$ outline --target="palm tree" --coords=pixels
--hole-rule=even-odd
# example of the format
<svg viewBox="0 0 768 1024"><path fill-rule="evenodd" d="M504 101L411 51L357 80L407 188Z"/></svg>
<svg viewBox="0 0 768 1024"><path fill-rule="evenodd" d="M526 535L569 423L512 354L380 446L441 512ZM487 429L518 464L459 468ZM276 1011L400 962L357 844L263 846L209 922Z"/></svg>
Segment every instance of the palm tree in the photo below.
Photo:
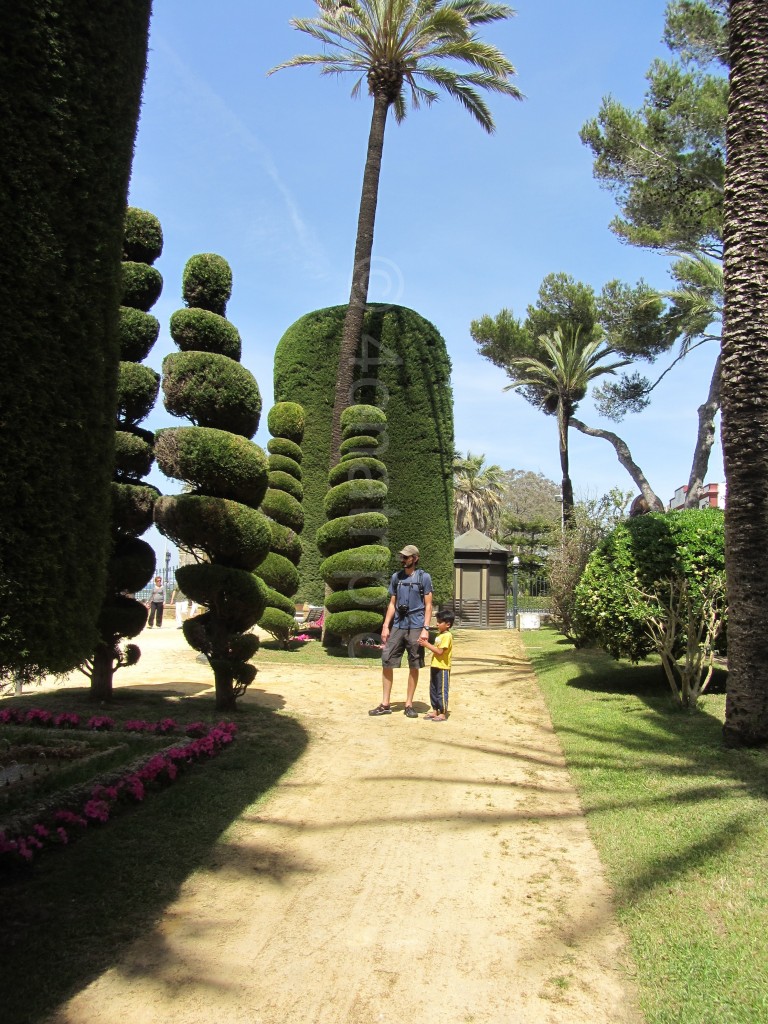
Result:
<svg viewBox="0 0 768 1024"><path fill-rule="evenodd" d="M468 451L466 457L456 454L454 458L453 470L454 490L454 523L456 532L461 535L471 529L476 529L484 533L491 533L497 528L501 513L503 496L506 490L503 479L503 472L498 465L485 465L485 455L474 455Z"/></svg>
<svg viewBox="0 0 768 1024"><path fill-rule="evenodd" d="M768 664L765 641L765 624L768 617L768 546L765 539L768 522L768 461L764 450L768 430L768 183L768 6L764 0L730 0L730 82L725 203L725 307L722 358L722 434L727 485L726 548L729 672L724 737L730 745L762 745L768 743Z"/></svg>
<svg viewBox="0 0 768 1024"><path fill-rule="evenodd" d="M340 414L349 403L354 381L354 361L360 345L368 293L372 247L385 128L390 107L399 123L406 115L408 92L413 108L432 104L438 97L435 86L457 100L490 134L495 125L480 90L502 93L520 99L522 94L510 81L516 70L499 49L479 39L473 27L512 18L514 11L505 4L465 0L315 0L320 14L314 18L291 18L290 25L323 43L323 53L296 56L272 69L269 74L286 67L319 64L323 74L340 75L350 71L358 76L351 95L359 96L364 78L373 104L356 239L350 298L342 335L332 423L331 465L338 460L341 437ZM455 70L456 64L469 65L470 71Z"/></svg>
<svg viewBox="0 0 768 1024"><path fill-rule="evenodd" d="M540 396L540 403L545 412L557 415L562 481L563 519L567 526L571 521L574 504L573 489L569 471L569 453L568 430L571 418L593 379L608 374L614 374L617 369L630 363L627 359L605 364L604 360L615 353L603 340L583 338L579 328L564 330L558 326L551 335L540 335L541 357L518 357L510 361L509 372L514 381L503 390L532 389Z"/></svg>

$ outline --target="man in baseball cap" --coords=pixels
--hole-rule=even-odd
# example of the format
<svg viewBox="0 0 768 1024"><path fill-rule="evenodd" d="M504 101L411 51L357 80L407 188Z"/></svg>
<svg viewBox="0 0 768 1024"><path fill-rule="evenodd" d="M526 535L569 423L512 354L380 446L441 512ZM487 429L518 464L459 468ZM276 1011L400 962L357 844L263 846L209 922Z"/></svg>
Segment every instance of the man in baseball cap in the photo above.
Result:
<svg viewBox="0 0 768 1024"><path fill-rule="evenodd" d="M402 568L392 575L389 586L390 600L386 611L381 634L383 646L382 657L382 703L368 712L370 716L391 715L390 700L394 668L400 667L403 653L407 650L409 671L404 715L414 719L419 716L412 705L418 681L419 670L424 664L424 648L419 643L420 637L429 637L428 626L432 616L433 587L430 575L418 567L419 551L415 545L407 544L398 554Z"/></svg>

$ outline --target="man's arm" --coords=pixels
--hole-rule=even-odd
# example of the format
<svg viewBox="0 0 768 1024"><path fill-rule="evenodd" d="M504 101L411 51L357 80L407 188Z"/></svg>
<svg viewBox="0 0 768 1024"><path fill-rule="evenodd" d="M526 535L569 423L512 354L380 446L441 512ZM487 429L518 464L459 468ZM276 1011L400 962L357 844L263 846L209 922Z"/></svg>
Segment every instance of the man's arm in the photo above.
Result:
<svg viewBox="0 0 768 1024"><path fill-rule="evenodd" d="M391 596L389 604L386 610L384 621L381 632L382 641L385 643L389 636L391 623L394 617L396 601L396 597L393 593Z"/></svg>
<svg viewBox="0 0 768 1024"><path fill-rule="evenodd" d="M432 592L425 594L425 614L424 625L422 628L422 633L426 632L428 636L428 629L432 616L432 611L433 597Z"/></svg>

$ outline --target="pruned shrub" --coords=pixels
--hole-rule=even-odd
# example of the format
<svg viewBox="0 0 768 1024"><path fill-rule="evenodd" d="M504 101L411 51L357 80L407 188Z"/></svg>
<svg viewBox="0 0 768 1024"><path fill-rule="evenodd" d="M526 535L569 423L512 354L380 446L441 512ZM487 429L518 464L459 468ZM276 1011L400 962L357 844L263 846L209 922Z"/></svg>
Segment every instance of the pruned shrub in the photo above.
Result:
<svg viewBox="0 0 768 1024"><path fill-rule="evenodd" d="M156 504L155 517L159 530L196 558L209 560L177 569L177 584L187 596L208 610L183 623L184 635L192 647L206 655L214 673L217 709L232 710L255 676L256 668L248 662L257 648L248 633L263 612L267 598L266 586L252 572L269 551L271 536L269 520L256 508L267 488L267 456L249 440L257 430L261 409L261 396L254 377L239 364L239 337L214 317L224 317L233 279L228 263L216 254L200 254L189 259L183 275L183 294L190 311L176 313L173 320L174 339L183 350L164 359L163 386L167 411L189 418L196 426L158 432L158 463L165 472L192 485L193 493L163 498Z"/></svg>
<svg viewBox="0 0 768 1024"><path fill-rule="evenodd" d="M130 206L126 208L125 218L123 248L123 260L151 265L162 254L163 246L163 236L162 229L159 219L149 211Z"/></svg>
<svg viewBox="0 0 768 1024"><path fill-rule="evenodd" d="M324 501L324 507L328 518L335 518L366 509L375 510L383 508L388 492L387 484L380 480L358 479L353 479L333 486L328 492Z"/></svg>
<svg viewBox="0 0 768 1024"><path fill-rule="evenodd" d="M163 362L163 387L165 408L173 415L188 418L197 426L214 427L250 438L258 428L262 405L260 391L252 374L233 359L216 353L188 351L167 355Z"/></svg>
<svg viewBox="0 0 768 1024"><path fill-rule="evenodd" d="M363 512L330 520L317 530L316 543L322 555L326 557L338 551L384 541L387 534L387 518L382 512Z"/></svg>
<svg viewBox="0 0 768 1024"><path fill-rule="evenodd" d="M261 503L268 486L268 461L263 450L245 437L224 430L200 427L162 428L156 435L155 454L158 464L165 475L189 484L197 491L215 497L227 497L256 509Z"/></svg>
<svg viewBox="0 0 768 1024"><path fill-rule="evenodd" d="M574 622L581 641L596 644L615 657L637 661L654 652L660 655L665 674L677 702L691 708L707 687L712 674L714 650L724 624L725 610L724 532L722 511L714 509L691 509L666 514L652 513L627 520L618 526L593 552L576 590Z"/></svg>
<svg viewBox="0 0 768 1024"><path fill-rule="evenodd" d="M242 341L239 332L235 326L223 316L205 309L188 308L179 310L173 313L170 320L170 330L171 336L181 352L192 350L217 353L239 362L241 358Z"/></svg>
<svg viewBox="0 0 768 1024"><path fill-rule="evenodd" d="M122 305L135 308L146 312L153 306L161 294L163 285L162 276L156 268L140 262L123 262L121 266L122 274Z"/></svg>
<svg viewBox="0 0 768 1024"><path fill-rule="evenodd" d="M154 461L153 446L143 437L133 431L117 430L115 437L115 478L119 481L124 480L129 481L138 479L148 474Z"/></svg>
<svg viewBox="0 0 768 1024"><path fill-rule="evenodd" d="M155 487L146 483L133 484L124 482L114 482L112 486L112 516L117 536L126 535L139 537L152 525L154 505L161 492ZM134 590L142 589L154 570L154 562L148 578ZM122 589L130 589L126 586Z"/></svg>
<svg viewBox="0 0 768 1024"><path fill-rule="evenodd" d="M371 435L363 435L359 436L352 436L341 442L340 449L340 454L342 459L353 458L369 455L377 449L380 445L379 439Z"/></svg>
<svg viewBox="0 0 768 1024"><path fill-rule="evenodd" d="M275 489L268 488L264 499L261 508L265 515L300 534L304 526L304 517L303 506L297 499L283 491Z"/></svg>
<svg viewBox="0 0 768 1024"><path fill-rule="evenodd" d="M120 365L117 394L117 412L121 425L131 426L145 418L154 406L159 391L160 375L150 367L129 361L123 361Z"/></svg>
<svg viewBox="0 0 768 1024"><path fill-rule="evenodd" d="M226 305L231 295L232 285L232 273L228 262L219 255L211 253L205 253L190 257L185 267L182 284L184 300L188 306L211 311L224 317L226 311Z"/></svg>
<svg viewBox="0 0 768 1024"><path fill-rule="evenodd" d="M286 438L278 437L272 437L267 444L267 450L271 455L287 457L299 465L302 460L302 451L300 446L294 442Z"/></svg>
<svg viewBox="0 0 768 1024"><path fill-rule="evenodd" d="M345 459L330 470L329 477L329 485L333 487L340 483L358 479L386 480L386 467L378 458L357 456Z"/></svg>
<svg viewBox="0 0 768 1024"><path fill-rule="evenodd" d="M273 469L270 464L270 471L268 475L269 488L276 490L280 490L290 495L300 502L303 496L303 490L300 481L292 475L281 470Z"/></svg>
<svg viewBox="0 0 768 1024"><path fill-rule="evenodd" d="M121 305L119 312L118 331L121 359L127 361L140 362L146 358L157 340L160 328L159 320L150 313L137 309Z"/></svg>

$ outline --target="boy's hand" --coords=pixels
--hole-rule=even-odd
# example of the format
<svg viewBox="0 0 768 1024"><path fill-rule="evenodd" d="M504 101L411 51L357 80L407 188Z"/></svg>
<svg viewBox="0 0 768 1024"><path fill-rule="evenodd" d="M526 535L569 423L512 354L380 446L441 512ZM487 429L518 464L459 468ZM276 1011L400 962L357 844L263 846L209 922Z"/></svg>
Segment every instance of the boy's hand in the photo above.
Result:
<svg viewBox="0 0 768 1024"><path fill-rule="evenodd" d="M429 642L428 637L420 636L418 641L420 646L424 647L428 646Z"/></svg>

